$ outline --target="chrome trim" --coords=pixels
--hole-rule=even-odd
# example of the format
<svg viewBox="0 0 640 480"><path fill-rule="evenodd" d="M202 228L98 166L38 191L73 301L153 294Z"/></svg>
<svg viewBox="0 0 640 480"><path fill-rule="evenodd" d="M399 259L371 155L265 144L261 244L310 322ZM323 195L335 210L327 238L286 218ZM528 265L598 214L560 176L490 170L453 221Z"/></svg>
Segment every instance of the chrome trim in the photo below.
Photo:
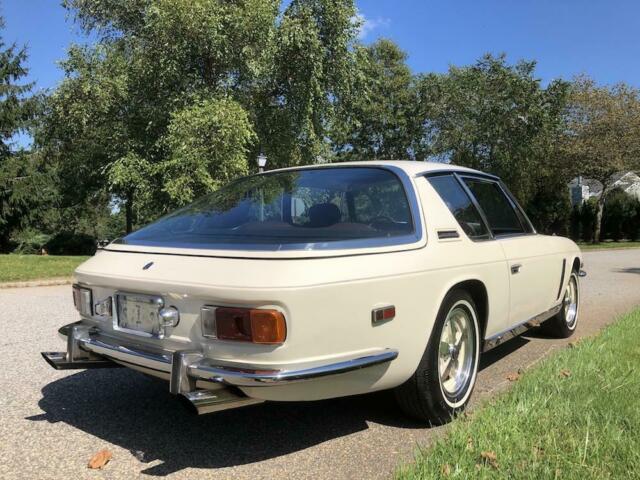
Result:
<svg viewBox="0 0 640 480"><path fill-rule="evenodd" d="M341 374L390 362L398 357L398 351L391 349L380 349L365 355L349 357L330 363L322 363L316 362L300 364L288 369L281 369L270 366L244 365L226 365L215 360L204 358L201 351L172 351L140 345L125 345L118 339L102 333L94 327L74 324L69 332L68 343L68 351L80 351L85 357L104 358L169 374L171 379L170 386L172 393L182 393L193 390L192 379L202 380L236 386L254 386L277 385Z"/></svg>
<svg viewBox="0 0 640 480"><path fill-rule="evenodd" d="M563 307L563 302L544 312L533 317L517 325L484 340L482 350L484 352L488 351L509 340L521 334L534 327L540 326L540 324L557 314Z"/></svg>
<svg viewBox="0 0 640 480"><path fill-rule="evenodd" d="M578 275L580 277L585 277L587 276L587 272L581 269L580 268Z"/></svg>
<svg viewBox="0 0 640 480"><path fill-rule="evenodd" d="M189 367L189 374L208 380L238 386L261 386L288 383L307 380L346 373L356 370L390 362L398 357L398 351L390 349L386 349L380 352L334 363L293 370L269 370L253 367L239 368L241 367L220 366L212 365L208 359Z"/></svg>
<svg viewBox="0 0 640 480"><path fill-rule="evenodd" d="M332 165L290 169L287 171L293 171L348 168L353 169L362 168L387 170L394 174L401 182L410 208L414 230L412 234L389 237L365 238L359 239L322 242L283 244L236 244L238 243L208 245L176 242L170 243L146 242L127 243L121 238L113 241L109 246L110 247L120 244L125 245L167 248L178 248L212 250L260 251L267 252L295 251L336 250L369 248L410 245L420 242L424 237L420 206L414 184L410 176L402 168L392 165L346 165L342 166L333 164ZM260 174L261 176L282 173L277 171ZM116 248L104 247L108 251L123 251Z"/></svg>

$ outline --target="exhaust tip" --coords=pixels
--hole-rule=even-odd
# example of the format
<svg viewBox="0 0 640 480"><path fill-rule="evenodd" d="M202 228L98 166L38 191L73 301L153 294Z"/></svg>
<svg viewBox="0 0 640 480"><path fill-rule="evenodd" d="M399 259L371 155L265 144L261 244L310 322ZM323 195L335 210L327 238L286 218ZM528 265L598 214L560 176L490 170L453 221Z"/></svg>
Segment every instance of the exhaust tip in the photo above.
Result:
<svg viewBox="0 0 640 480"><path fill-rule="evenodd" d="M235 392L229 389L222 389L213 391L205 390L197 390L180 394L180 400L190 412L201 415L224 410L262 402L262 400L254 399Z"/></svg>

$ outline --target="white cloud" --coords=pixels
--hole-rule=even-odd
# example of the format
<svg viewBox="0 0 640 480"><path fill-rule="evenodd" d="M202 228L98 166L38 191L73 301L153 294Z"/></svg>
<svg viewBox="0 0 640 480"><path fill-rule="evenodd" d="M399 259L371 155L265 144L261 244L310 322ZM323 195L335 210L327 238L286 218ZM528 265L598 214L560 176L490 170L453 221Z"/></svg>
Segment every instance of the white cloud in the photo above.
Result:
<svg viewBox="0 0 640 480"><path fill-rule="evenodd" d="M371 18L367 18L363 13L358 12L354 18L354 22L358 22L360 24L359 28L358 37L359 40L363 40L371 34L375 30L387 27L390 23L390 19L382 17Z"/></svg>

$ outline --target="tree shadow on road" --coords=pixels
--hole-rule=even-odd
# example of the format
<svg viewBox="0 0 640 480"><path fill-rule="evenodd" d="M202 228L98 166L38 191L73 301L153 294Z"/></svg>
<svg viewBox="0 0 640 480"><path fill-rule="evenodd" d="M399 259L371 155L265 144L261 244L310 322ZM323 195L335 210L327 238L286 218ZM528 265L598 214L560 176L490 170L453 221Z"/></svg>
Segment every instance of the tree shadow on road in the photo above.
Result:
<svg viewBox="0 0 640 480"><path fill-rule="evenodd" d="M331 439L348 435L368 428L368 421L400 428L424 428L402 415L389 392L384 392L332 400L311 402L267 403L201 416L197 416L187 411L175 396L169 394L167 383L126 369L103 369L77 373L45 385L39 405L45 413L27 419L34 421L64 422L90 434L128 450L145 464L159 460L160 464L148 467L143 473L158 476L164 476L188 467L201 468L219 468L252 463L305 449Z"/></svg>
<svg viewBox="0 0 640 480"><path fill-rule="evenodd" d="M616 272L623 273L640 274L640 267L629 267L625 268L617 269Z"/></svg>

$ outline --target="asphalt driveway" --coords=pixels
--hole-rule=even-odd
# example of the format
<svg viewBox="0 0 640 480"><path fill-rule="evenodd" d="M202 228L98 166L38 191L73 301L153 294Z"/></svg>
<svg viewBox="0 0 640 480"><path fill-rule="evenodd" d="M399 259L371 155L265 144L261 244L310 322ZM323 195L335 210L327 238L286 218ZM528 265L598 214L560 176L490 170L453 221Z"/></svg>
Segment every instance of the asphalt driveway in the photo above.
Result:
<svg viewBox="0 0 640 480"><path fill-rule="evenodd" d="M69 286L0 290L0 478L129 478L141 475L177 478L387 478L401 461L410 461L415 445L427 445L442 429L429 429L404 418L395 407L392 397L385 393L321 402L284 404L266 404L199 417L189 414L168 391L166 384L125 369L59 372L52 369L41 359L39 351L63 349L55 329L76 319ZM577 337L593 334L620 314L640 304L640 249L585 253L585 262L588 275L582 282L582 307ZM563 347L567 341L546 339L534 333L507 343L485 355L474 398L476 402L508 386L507 374L534 363L553 349ZM86 469L89 458L102 447L113 451L113 459L101 472Z"/></svg>

